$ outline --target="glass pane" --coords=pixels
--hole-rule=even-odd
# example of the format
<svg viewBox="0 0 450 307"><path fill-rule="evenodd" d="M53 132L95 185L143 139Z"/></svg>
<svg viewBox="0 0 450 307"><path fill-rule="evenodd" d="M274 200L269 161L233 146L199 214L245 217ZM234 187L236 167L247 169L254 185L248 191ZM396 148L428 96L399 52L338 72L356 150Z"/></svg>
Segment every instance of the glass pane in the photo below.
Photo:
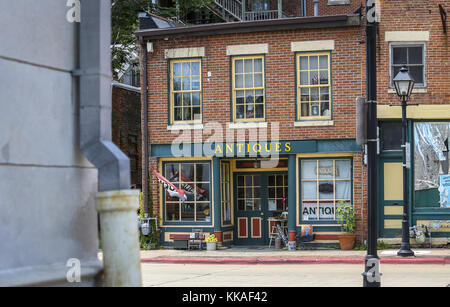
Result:
<svg viewBox="0 0 450 307"><path fill-rule="evenodd" d="M256 199L252 202L254 202L254 210L257 211L261 210L261 201L260 199Z"/></svg>
<svg viewBox="0 0 450 307"><path fill-rule="evenodd" d="M173 183L178 182L179 164L166 164L165 169L165 177L170 181Z"/></svg>
<svg viewBox="0 0 450 307"><path fill-rule="evenodd" d="M314 85L318 85L319 83L319 76L318 71L310 71L310 77L311 83L309 84Z"/></svg>
<svg viewBox="0 0 450 307"><path fill-rule="evenodd" d="M277 211L282 211L284 210L283 205L282 199L277 199L276 202L276 207Z"/></svg>
<svg viewBox="0 0 450 307"><path fill-rule="evenodd" d="M321 102L320 107L321 105L321 116L329 116L330 114L329 106L329 102Z"/></svg>
<svg viewBox="0 0 450 307"><path fill-rule="evenodd" d="M405 47L394 47L393 50L393 64L407 64L407 48Z"/></svg>
<svg viewBox="0 0 450 307"><path fill-rule="evenodd" d="M313 160L311 161L302 161L301 167L302 169L301 173L302 179L315 179L317 178L316 173L317 160Z"/></svg>
<svg viewBox="0 0 450 307"><path fill-rule="evenodd" d="M381 129L381 138L382 142L381 142L383 151L384 150L401 150L401 145L402 129L401 122L382 122L380 123Z"/></svg>
<svg viewBox="0 0 450 307"><path fill-rule="evenodd" d="M167 203L166 206L166 211L167 209L166 216L166 220L169 221L178 221L179 219L179 204L177 203Z"/></svg>
<svg viewBox="0 0 450 307"><path fill-rule="evenodd" d="M252 199L246 199L245 202L245 210L248 211L253 211L253 207L254 203Z"/></svg>
<svg viewBox="0 0 450 307"><path fill-rule="evenodd" d="M245 176L245 185L248 186L253 186L253 176Z"/></svg>
<svg viewBox="0 0 450 307"><path fill-rule="evenodd" d="M264 91L262 90L255 90L255 102L258 103L263 103L264 101Z"/></svg>
<svg viewBox="0 0 450 307"><path fill-rule="evenodd" d="M250 105L246 105L246 118L254 118L255 116L254 109L254 105L252 104Z"/></svg>
<svg viewBox="0 0 450 307"><path fill-rule="evenodd" d="M251 74L246 74L245 77L245 88L251 88L255 87L253 85L253 75Z"/></svg>
<svg viewBox="0 0 450 307"><path fill-rule="evenodd" d="M317 198L317 183L314 181L310 182L308 181L304 181L302 184L302 199L305 200L316 200Z"/></svg>
<svg viewBox="0 0 450 307"><path fill-rule="evenodd" d="M335 168L336 175L336 179L351 179L351 161L349 160L336 160L335 162L336 170Z"/></svg>
<svg viewBox="0 0 450 307"><path fill-rule="evenodd" d="M208 203L198 203L196 207L196 220L199 221L205 221L210 222L211 220L211 215L210 204Z"/></svg>
<svg viewBox="0 0 450 307"><path fill-rule="evenodd" d="M181 106L182 104L182 97L181 93L174 93L174 105L177 106Z"/></svg>
<svg viewBox="0 0 450 307"><path fill-rule="evenodd" d="M350 181L337 181L336 184L336 199L346 200L350 200L351 194L351 186Z"/></svg>
<svg viewBox="0 0 450 307"><path fill-rule="evenodd" d="M210 184L208 183L199 183L201 184L197 184L196 193L197 193L196 198L197 201L209 201L210 199Z"/></svg>
<svg viewBox="0 0 450 307"><path fill-rule="evenodd" d="M262 74L255 74L254 77L254 86L257 87L262 87L263 85L262 78Z"/></svg>
<svg viewBox="0 0 450 307"><path fill-rule="evenodd" d="M239 74L235 76L235 87L238 88L243 88L244 86L243 80L244 76L243 78L244 75L241 75Z"/></svg>
<svg viewBox="0 0 450 307"><path fill-rule="evenodd" d="M324 56L320 56L319 63L320 61L320 69L324 69L328 70L328 56L322 55Z"/></svg>
<svg viewBox="0 0 450 307"><path fill-rule="evenodd" d="M181 76L181 63L174 63L173 66L173 75L176 76Z"/></svg>
<svg viewBox="0 0 450 307"><path fill-rule="evenodd" d="M268 188L268 192L269 198L275 198L275 188Z"/></svg>
<svg viewBox="0 0 450 307"><path fill-rule="evenodd" d="M423 72L423 66L410 66L408 67L412 78L415 80L416 84L422 84L424 83Z"/></svg>
<svg viewBox="0 0 450 307"><path fill-rule="evenodd" d="M273 175L269 175L268 178L268 186L275 186L275 176Z"/></svg>
<svg viewBox="0 0 450 307"><path fill-rule="evenodd" d="M197 76L201 75L200 74L200 63L198 62L192 62L192 75Z"/></svg>
<svg viewBox="0 0 450 307"><path fill-rule="evenodd" d="M300 59L300 70L306 70L310 69L308 67L308 57L304 56L301 56Z"/></svg>
<svg viewBox="0 0 450 307"><path fill-rule="evenodd" d="M181 65L183 65L182 68L183 69L182 74L184 76L190 76L191 74L190 64L189 62L185 62Z"/></svg>
<svg viewBox="0 0 450 307"><path fill-rule="evenodd" d="M329 199L333 200L334 198L334 186L332 181L320 181L319 184L319 199Z"/></svg>
<svg viewBox="0 0 450 307"><path fill-rule="evenodd" d="M247 59L243 62L245 62L245 66L244 70L245 68L245 73L252 73L253 71L253 60L251 59Z"/></svg>
<svg viewBox="0 0 450 307"><path fill-rule="evenodd" d="M194 204L185 202L185 203L181 205L181 220L184 221L194 221Z"/></svg>
<svg viewBox="0 0 450 307"><path fill-rule="evenodd" d="M201 120L201 109L200 107L196 107L194 108L193 109L193 119L196 120Z"/></svg>
<svg viewBox="0 0 450 307"><path fill-rule="evenodd" d="M244 176L238 176L238 184L239 186L243 186L244 184Z"/></svg>
<svg viewBox="0 0 450 307"><path fill-rule="evenodd" d="M257 72L262 72L262 59L255 59L254 62L254 71Z"/></svg>
<svg viewBox="0 0 450 307"><path fill-rule="evenodd" d="M409 63L407 64L423 64L423 48L421 47L409 47L408 50L408 59Z"/></svg>
<svg viewBox="0 0 450 307"><path fill-rule="evenodd" d="M264 118L264 105L260 104L256 104L258 105L255 105L255 118Z"/></svg>
<svg viewBox="0 0 450 307"><path fill-rule="evenodd" d="M181 90L181 78L174 78L173 89L173 90L177 91Z"/></svg>
<svg viewBox="0 0 450 307"><path fill-rule="evenodd" d="M303 71L305 72L300 72L300 85L309 85L308 72L309 71Z"/></svg>
<svg viewBox="0 0 450 307"><path fill-rule="evenodd" d="M320 84L328 84L328 72L327 70L324 70L320 71Z"/></svg>
<svg viewBox="0 0 450 307"><path fill-rule="evenodd" d="M313 70L318 69L318 57L316 56L312 56L309 58L310 64L310 70Z"/></svg>
<svg viewBox="0 0 450 307"><path fill-rule="evenodd" d="M243 200L238 200L238 210L243 211L245 210L245 201Z"/></svg>
<svg viewBox="0 0 450 307"><path fill-rule="evenodd" d="M276 185L279 186L283 186L283 176L281 175L277 175L276 178Z"/></svg>
<svg viewBox="0 0 450 307"><path fill-rule="evenodd" d="M170 194L166 191L164 191L164 195L166 202L174 202L178 203L179 202L179 198L170 196ZM180 185L178 183L174 183L174 184L178 189Z"/></svg>
<svg viewBox="0 0 450 307"><path fill-rule="evenodd" d="M320 203L319 206L319 219L322 220L334 220L334 203L332 202L328 203L328 202L326 203Z"/></svg>
<svg viewBox="0 0 450 307"><path fill-rule="evenodd" d="M191 90L191 81L190 77L183 77L182 80L182 90Z"/></svg>
<svg viewBox="0 0 450 307"><path fill-rule="evenodd" d="M318 103L311 103L311 116L318 116L320 115L319 111L321 110L319 110L320 104Z"/></svg>
<svg viewBox="0 0 450 307"><path fill-rule="evenodd" d="M243 73L243 60L236 60L235 63L235 72L238 73Z"/></svg>
<svg viewBox="0 0 450 307"><path fill-rule="evenodd" d="M236 108L236 117L237 119L241 119L244 118L244 106L242 105L238 105Z"/></svg>
<svg viewBox="0 0 450 307"><path fill-rule="evenodd" d="M174 111L174 120L177 121L181 121L182 119L182 108L175 108Z"/></svg>
<svg viewBox="0 0 450 307"><path fill-rule="evenodd" d="M201 164L196 164L196 178L197 182L209 182L210 180L210 171L209 164L205 164L203 163Z"/></svg>
<svg viewBox="0 0 450 307"><path fill-rule="evenodd" d="M320 100L323 101L329 101L329 88L327 87L321 87L320 90Z"/></svg>
<svg viewBox="0 0 450 307"><path fill-rule="evenodd" d="M333 164L333 160L319 160L319 170L318 168L319 179L333 179L334 175Z"/></svg>
<svg viewBox="0 0 450 307"><path fill-rule="evenodd" d="M183 163L181 166L181 180L184 182L193 182L194 180L194 164Z"/></svg>
<svg viewBox="0 0 450 307"><path fill-rule="evenodd" d="M319 99L319 89L317 88L311 88L311 101L318 101Z"/></svg>
<svg viewBox="0 0 450 307"><path fill-rule="evenodd" d="M200 77L193 77L192 80L192 90L200 90Z"/></svg>
<svg viewBox="0 0 450 307"><path fill-rule="evenodd" d="M245 92L246 98L246 103L253 103L254 101L253 91L247 91Z"/></svg>
<svg viewBox="0 0 450 307"><path fill-rule="evenodd" d="M196 92L198 93L192 93L192 98L193 102L192 100L193 105L200 105L200 93Z"/></svg>
<svg viewBox="0 0 450 307"><path fill-rule="evenodd" d="M302 88L301 91L301 101L304 101L309 102L310 99L309 90L308 88Z"/></svg>
<svg viewBox="0 0 450 307"><path fill-rule="evenodd" d="M280 198L280 200L283 196L283 188L281 187L277 187L276 190L276 198Z"/></svg>
<svg viewBox="0 0 450 307"><path fill-rule="evenodd" d="M183 93L183 105L186 106L191 106L191 94L189 93Z"/></svg>

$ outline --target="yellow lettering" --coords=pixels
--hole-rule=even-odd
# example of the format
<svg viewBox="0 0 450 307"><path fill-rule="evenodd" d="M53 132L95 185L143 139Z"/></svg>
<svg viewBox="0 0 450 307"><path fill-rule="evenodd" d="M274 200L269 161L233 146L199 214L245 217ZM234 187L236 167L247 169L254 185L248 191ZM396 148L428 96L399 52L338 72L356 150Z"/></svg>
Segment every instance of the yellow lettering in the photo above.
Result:
<svg viewBox="0 0 450 307"><path fill-rule="evenodd" d="M219 152L222 154L223 153L221 148L219 144L218 146L217 144L215 152L217 154Z"/></svg>
<svg viewBox="0 0 450 307"><path fill-rule="evenodd" d="M273 144L269 143L266 143L265 148L266 152L270 152L271 150L271 145ZM269 144L269 149L268 147Z"/></svg>
<svg viewBox="0 0 450 307"><path fill-rule="evenodd" d="M256 152L261 152L261 146L258 142L257 144L254 144L253 147L253 151ZM257 146L259 146L259 149L255 150L256 145Z"/></svg>
<svg viewBox="0 0 450 307"><path fill-rule="evenodd" d="M247 144L247 152L251 151L250 150L249 144Z"/></svg>
<svg viewBox="0 0 450 307"><path fill-rule="evenodd" d="M244 144L237 144L238 148L238 151L239 153L242 152L242 146L244 146Z"/></svg>
<svg viewBox="0 0 450 307"><path fill-rule="evenodd" d="M286 152L290 152L291 150L291 146L290 148L291 143L289 142L290 143L286 143L285 146L285 150Z"/></svg>
<svg viewBox="0 0 450 307"><path fill-rule="evenodd" d="M227 154L228 152L233 153L233 149L232 145L226 144L226 150Z"/></svg>
<svg viewBox="0 0 450 307"><path fill-rule="evenodd" d="M281 152L281 143L276 143L276 152Z"/></svg>

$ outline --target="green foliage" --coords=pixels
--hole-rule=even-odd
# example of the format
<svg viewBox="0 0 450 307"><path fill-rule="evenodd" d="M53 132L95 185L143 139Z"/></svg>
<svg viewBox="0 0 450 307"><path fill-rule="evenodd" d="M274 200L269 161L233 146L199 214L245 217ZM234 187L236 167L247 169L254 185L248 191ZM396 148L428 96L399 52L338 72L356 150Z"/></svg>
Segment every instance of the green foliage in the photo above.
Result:
<svg viewBox="0 0 450 307"><path fill-rule="evenodd" d="M377 250L394 249L394 246L387 244L386 243L382 241L378 241L377 244ZM367 250L367 246L363 244L354 247L354 250L360 250L362 251Z"/></svg>
<svg viewBox="0 0 450 307"><path fill-rule="evenodd" d="M349 203L343 201L339 201L336 207L336 219L339 224L342 224L342 227L343 231L353 234L355 231L356 219L356 215L354 211L353 205Z"/></svg>
<svg viewBox="0 0 450 307"><path fill-rule="evenodd" d="M113 74L124 71L124 64L129 63L133 57L133 53L138 56L137 40L135 33L138 29L139 22L138 13L143 12L149 12L165 18L169 18L175 20L183 20L188 13L202 10L212 0L177 0L177 7L162 7L152 3L152 0L112 0L111 15L111 42L112 64ZM137 62L130 64L138 64Z"/></svg>

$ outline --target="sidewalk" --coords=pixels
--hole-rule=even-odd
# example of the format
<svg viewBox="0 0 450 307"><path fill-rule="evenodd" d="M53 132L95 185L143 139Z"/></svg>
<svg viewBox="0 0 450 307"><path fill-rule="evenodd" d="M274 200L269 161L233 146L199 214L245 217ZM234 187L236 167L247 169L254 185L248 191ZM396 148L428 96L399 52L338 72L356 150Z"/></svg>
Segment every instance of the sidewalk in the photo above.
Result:
<svg viewBox="0 0 450 307"><path fill-rule="evenodd" d="M363 263L367 252L354 250L347 251L330 249L328 250L298 250L294 251L269 249L264 247L258 248L232 247L232 248L214 251L184 250L165 249L159 250L141 251L141 261L144 263L167 263L190 264L340 264L358 264ZM382 264L439 264L446 265L450 264L450 249L440 248L435 248L431 249L412 249L417 256L404 258L396 256L397 250L381 250L377 252Z"/></svg>

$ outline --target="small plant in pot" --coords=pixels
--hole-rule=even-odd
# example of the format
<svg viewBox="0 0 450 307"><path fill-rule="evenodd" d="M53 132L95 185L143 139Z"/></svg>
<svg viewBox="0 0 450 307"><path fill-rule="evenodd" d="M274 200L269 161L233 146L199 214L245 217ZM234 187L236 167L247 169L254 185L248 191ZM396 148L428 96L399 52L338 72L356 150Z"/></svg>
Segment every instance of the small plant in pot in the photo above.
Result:
<svg viewBox="0 0 450 307"><path fill-rule="evenodd" d="M336 207L336 214L337 222L342 225L342 231L346 232L346 234L343 234L338 237L340 244L342 250L349 250L353 249L355 242L356 235L353 233L355 232L356 216L354 210L353 205L347 202L339 201Z"/></svg>
<svg viewBox="0 0 450 307"><path fill-rule="evenodd" d="M205 241L207 245L207 251L212 251L216 250L216 247L218 240L215 236L216 235L212 234L210 236L205 239Z"/></svg>

